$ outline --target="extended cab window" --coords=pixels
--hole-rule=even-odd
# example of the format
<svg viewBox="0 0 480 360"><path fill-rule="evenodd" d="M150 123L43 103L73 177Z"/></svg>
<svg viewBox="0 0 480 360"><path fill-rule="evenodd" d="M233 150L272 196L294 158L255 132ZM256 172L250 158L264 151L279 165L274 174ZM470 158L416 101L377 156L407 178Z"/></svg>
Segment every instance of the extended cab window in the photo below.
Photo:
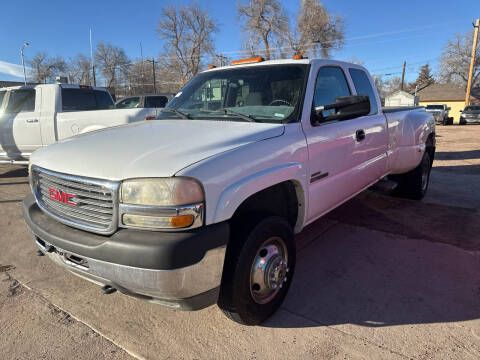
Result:
<svg viewBox="0 0 480 360"><path fill-rule="evenodd" d="M145 99L145 107L148 108L163 108L167 104L168 100L166 96L147 96Z"/></svg>
<svg viewBox="0 0 480 360"><path fill-rule="evenodd" d="M140 98L138 97L132 97L130 98L124 99L120 101L116 104L116 108L138 108L140 103Z"/></svg>
<svg viewBox="0 0 480 360"><path fill-rule="evenodd" d="M313 108L334 103L336 98L338 97L351 95L350 89L342 69L338 67L328 66L319 69L315 85ZM334 115L334 109L322 111L323 117Z"/></svg>
<svg viewBox="0 0 480 360"><path fill-rule="evenodd" d="M358 95L368 95L370 102L371 110L369 114L372 115L377 113L378 109L375 93L372 87L369 79L367 75L364 71L359 69L351 68L349 71L353 81L356 90Z"/></svg>
<svg viewBox="0 0 480 360"><path fill-rule="evenodd" d="M106 91L102 91L89 89L71 88L62 88L62 111L82 111L95 110L108 109L113 107L113 101L110 96Z"/></svg>
<svg viewBox="0 0 480 360"><path fill-rule="evenodd" d="M21 89L19 90L11 90L10 93L8 103L6 110L7 113L31 112L35 111L35 89Z"/></svg>

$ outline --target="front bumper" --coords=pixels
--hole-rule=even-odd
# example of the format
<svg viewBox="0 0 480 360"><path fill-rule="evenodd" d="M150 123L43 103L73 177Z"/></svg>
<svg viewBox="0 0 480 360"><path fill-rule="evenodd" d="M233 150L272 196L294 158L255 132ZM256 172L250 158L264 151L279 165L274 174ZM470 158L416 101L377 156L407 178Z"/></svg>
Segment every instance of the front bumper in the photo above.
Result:
<svg viewBox="0 0 480 360"><path fill-rule="evenodd" d="M480 124L480 117L462 117L461 116L460 121L466 124Z"/></svg>
<svg viewBox="0 0 480 360"><path fill-rule="evenodd" d="M56 263L76 274L99 285L110 285L125 294L177 309L194 310L203 308L216 302L222 274L226 245L229 235L229 223L221 223L183 232L158 232L122 229L109 236L98 235L64 225L50 217L40 210L32 194L23 200L23 212L26 224L33 234L38 247Z"/></svg>

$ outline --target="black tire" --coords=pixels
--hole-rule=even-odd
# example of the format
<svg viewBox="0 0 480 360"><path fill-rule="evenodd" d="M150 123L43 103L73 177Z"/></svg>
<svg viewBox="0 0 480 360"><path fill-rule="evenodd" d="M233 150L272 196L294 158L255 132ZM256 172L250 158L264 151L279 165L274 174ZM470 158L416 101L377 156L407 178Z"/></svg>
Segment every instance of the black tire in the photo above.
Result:
<svg viewBox="0 0 480 360"><path fill-rule="evenodd" d="M425 195L428 189L429 182L432 163L429 153L425 152L419 165L413 170L407 173L398 175L393 175L391 180L397 181L398 185L395 191L395 195L417 200L421 200Z"/></svg>
<svg viewBox="0 0 480 360"><path fill-rule="evenodd" d="M228 246L218 301L218 305L225 315L236 322L245 325L257 325L269 318L281 305L288 291L294 273L296 253L293 231L286 219L276 216L270 216L260 219L245 219L244 230L237 231L238 227L231 231L238 236L233 236ZM270 298L263 299L266 303L261 303L253 297L259 297L255 289L261 291L257 283L252 284L253 265L265 252L266 248L262 246L267 241L271 241L271 239L282 240L287 259L280 270L284 276L280 281L281 285L272 290L269 286L264 287L262 291L273 291ZM278 258L268 257L274 252L269 250L263 259L267 259L265 268L270 268L277 263ZM267 244L270 248L275 245ZM272 274L266 270L265 274ZM280 273L276 270L275 274Z"/></svg>

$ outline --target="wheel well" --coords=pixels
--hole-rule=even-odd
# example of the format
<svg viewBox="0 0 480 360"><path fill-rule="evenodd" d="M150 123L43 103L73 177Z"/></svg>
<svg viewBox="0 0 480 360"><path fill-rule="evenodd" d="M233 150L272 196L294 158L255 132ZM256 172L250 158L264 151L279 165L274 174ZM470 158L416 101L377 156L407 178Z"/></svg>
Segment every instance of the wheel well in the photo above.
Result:
<svg viewBox="0 0 480 360"><path fill-rule="evenodd" d="M290 225L294 228L297 222L299 201L298 200L295 186L292 181L287 181L272 186L255 193L245 200L242 203L237 209L232 217L233 224L238 219L244 216L249 216L254 214L277 215L286 218Z"/></svg>
<svg viewBox="0 0 480 360"><path fill-rule="evenodd" d="M431 162L433 163L435 154L435 133L431 133L428 137L426 141L426 150L430 157Z"/></svg>

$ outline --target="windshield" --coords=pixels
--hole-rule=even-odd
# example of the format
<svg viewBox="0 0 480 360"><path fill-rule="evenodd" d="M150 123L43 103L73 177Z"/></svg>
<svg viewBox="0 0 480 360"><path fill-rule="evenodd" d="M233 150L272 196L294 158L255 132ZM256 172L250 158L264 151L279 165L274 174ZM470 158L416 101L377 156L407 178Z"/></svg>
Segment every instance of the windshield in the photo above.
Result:
<svg viewBox="0 0 480 360"><path fill-rule="evenodd" d="M258 66L235 68L205 72L193 78L169 104L159 117L160 119L184 116L193 119L230 119L238 121L244 121L275 122L282 123L298 121L309 65L301 64L290 65Z"/></svg>
<svg viewBox="0 0 480 360"><path fill-rule="evenodd" d="M468 106L466 107L465 107L464 111L470 111L475 112L480 111L480 106Z"/></svg>
<svg viewBox="0 0 480 360"><path fill-rule="evenodd" d="M429 110L443 110L444 108L444 106L442 105L427 105L426 109Z"/></svg>

